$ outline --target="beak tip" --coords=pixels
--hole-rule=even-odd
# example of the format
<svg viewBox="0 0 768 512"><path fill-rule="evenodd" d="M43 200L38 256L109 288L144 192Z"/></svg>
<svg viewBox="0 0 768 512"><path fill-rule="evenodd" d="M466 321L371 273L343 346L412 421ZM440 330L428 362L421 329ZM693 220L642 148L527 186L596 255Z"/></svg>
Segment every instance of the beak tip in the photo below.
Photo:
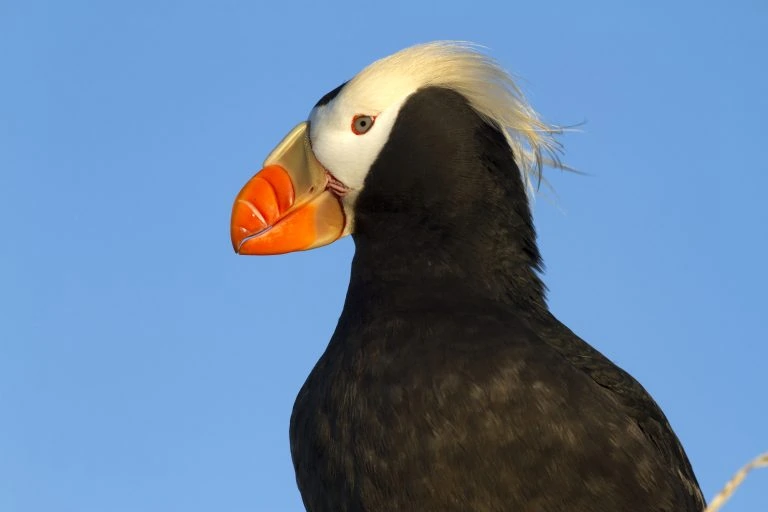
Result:
<svg viewBox="0 0 768 512"><path fill-rule="evenodd" d="M230 237L233 251L237 254L240 254L240 250L242 246L245 236L247 236L247 232L243 234L243 231L247 231L241 228L236 228L233 224L230 228Z"/></svg>
<svg viewBox="0 0 768 512"><path fill-rule="evenodd" d="M231 237L232 248L236 255L241 255L241 250L243 245L243 241L244 237L234 236Z"/></svg>

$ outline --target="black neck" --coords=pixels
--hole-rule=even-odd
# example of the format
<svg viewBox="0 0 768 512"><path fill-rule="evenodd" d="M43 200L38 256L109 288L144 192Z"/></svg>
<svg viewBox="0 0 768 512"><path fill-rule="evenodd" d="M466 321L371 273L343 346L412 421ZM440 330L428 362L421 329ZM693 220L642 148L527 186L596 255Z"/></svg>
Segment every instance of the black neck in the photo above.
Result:
<svg viewBox="0 0 768 512"><path fill-rule="evenodd" d="M363 301L375 296L377 302L400 304L433 300L454 300L458 297L484 298L522 308L544 307L545 289L538 275L541 265L532 218L522 179L507 142L498 128L481 119L460 94L441 88L429 88L414 94L402 107L388 141L371 169L355 206L354 240L356 244L348 300Z"/></svg>

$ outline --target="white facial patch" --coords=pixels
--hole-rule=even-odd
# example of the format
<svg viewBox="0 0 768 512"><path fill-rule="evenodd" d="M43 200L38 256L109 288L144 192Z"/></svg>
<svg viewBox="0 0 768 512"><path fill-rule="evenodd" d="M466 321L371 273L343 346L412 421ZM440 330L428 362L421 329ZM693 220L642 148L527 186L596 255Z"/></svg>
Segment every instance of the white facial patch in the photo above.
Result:
<svg viewBox="0 0 768 512"><path fill-rule="evenodd" d="M411 47L379 60L368 66L347 83L331 101L312 110L309 119L309 135L313 150L320 163L351 191L343 198L351 230L352 207L363 186L366 176L386 143L402 106L409 96L420 89L432 86L450 89L464 96L477 113L502 129L529 191L535 190L533 184L540 181L543 165L564 168L556 156L560 147L554 136L562 132L561 128L544 123L526 101L511 77L494 62L466 43L434 42ZM373 127L363 134L356 134L352 128L354 117L361 115L376 117Z"/></svg>
<svg viewBox="0 0 768 512"><path fill-rule="evenodd" d="M366 176L388 139L402 105L408 97L416 90L416 86L408 82L398 87L387 87L389 93L378 98L368 94L367 88L355 87L353 82L348 83L336 97L328 103L312 110L309 119L309 134L313 150L318 161L350 190L345 202L353 203L363 186ZM374 124L366 133L356 134L352 127L354 118L360 115L366 115L375 118Z"/></svg>

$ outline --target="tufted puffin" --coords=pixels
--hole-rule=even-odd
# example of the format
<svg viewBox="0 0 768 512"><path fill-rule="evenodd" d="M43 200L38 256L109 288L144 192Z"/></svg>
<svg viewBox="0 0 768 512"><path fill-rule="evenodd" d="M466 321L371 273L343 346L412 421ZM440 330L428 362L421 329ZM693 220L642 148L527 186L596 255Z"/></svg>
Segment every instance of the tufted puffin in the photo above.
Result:
<svg viewBox="0 0 768 512"><path fill-rule="evenodd" d="M660 407L637 381L558 321L548 309L530 205L531 193L548 163L557 166L558 129L541 121L507 73L476 47L462 43L436 42L410 47L374 63L318 100L307 119L289 133L237 195L232 213L231 238L237 254L277 254L316 248L351 234L355 245L349 287L337 327L327 347L298 394L290 422L290 446L299 490L308 512L623 511L701 511L705 503L686 454Z"/></svg>

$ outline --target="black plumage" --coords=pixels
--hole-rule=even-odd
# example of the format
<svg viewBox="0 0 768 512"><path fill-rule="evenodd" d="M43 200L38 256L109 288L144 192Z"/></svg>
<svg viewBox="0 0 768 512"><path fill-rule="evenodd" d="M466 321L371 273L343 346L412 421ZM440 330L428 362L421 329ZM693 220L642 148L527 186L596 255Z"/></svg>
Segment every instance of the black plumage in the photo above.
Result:
<svg viewBox="0 0 768 512"><path fill-rule="evenodd" d="M413 94L403 105L388 140L368 174L354 209L356 248L346 302L332 340L298 395L291 420L291 447L298 484L308 512L459 511L700 511L705 505L687 457L661 410L640 384L560 323L547 309L532 218L524 186L509 147L499 128L481 118L458 92L432 86Z"/></svg>

